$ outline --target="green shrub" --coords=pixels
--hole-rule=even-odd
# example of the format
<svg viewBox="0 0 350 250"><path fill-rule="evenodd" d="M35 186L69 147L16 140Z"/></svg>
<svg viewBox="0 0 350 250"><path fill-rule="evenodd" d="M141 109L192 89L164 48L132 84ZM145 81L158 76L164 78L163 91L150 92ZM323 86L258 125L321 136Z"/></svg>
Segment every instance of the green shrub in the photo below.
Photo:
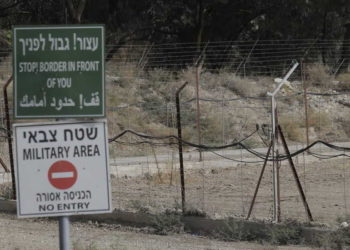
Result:
<svg viewBox="0 0 350 250"><path fill-rule="evenodd" d="M145 207L141 202L142 201L136 200L130 200L129 203L130 208L134 209L136 212L145 213L149 213L149 208Z"/></svg>
<svg viewBox="0 0 350 250"><path fill-rule="evenodd" d="M0 184L0 197L4 198L5 199L11 199L13 195L12 184L13 183L2 183L4 184Z"/></svg>
<svg viewBox="0 0 350 250"><path fill-rule="evenodd" d="M246 222L233 219L234 218L228 218L225 222L225 226L220 230L217 233L217 235L220 239L228 241L257 241L262 242L262 241L267 239L268 235L262 230L261 229L247 226Z"/></svg>
<svg viewBox="0 0 350 250"><path fill-rule="evenodd" d="M270 224L257 226L248 222L241 221L230 218L225 221L225 227L215 234L221 239L229 241L254 241L262 243L266 242L277 245L298 244L302 243L303 239L302 234L302 224L298 223L299 222L293 220L289 220L280 224Z"/></svg>
<svg viewBox="0 0 350 250"><path fill-rule="evenodd" d="M270 238L269 236L271 244L281 245L296 244L300 244L302 240L302 226L299 222L292 220L287 220L287 221L279 225L274 225L276 226L271 227Z"/></svg>
<svg viewBox="0 0 350 250"><path fill-rule="evenodd" d="M163 213L157 215L153 217L153 221L152 226L155 230L155 233L161 235L167 235L171 233L179 233L184 231L184 225L181 221L181 219L180 215L175 214L171 213Z"/></svg>
<svg viewBox="0 0 350 250"><path fill-rule="evenodd" d="M323 237L320 237L316 239L315 244L316 246L321 247L326 250L340 250L349 249L350 243L350 228L342 228L335 231L334 231Z"/></svg>
<svg viewBox="0 0 350 250"><path fill-rule="evenodd" d="M189 208L186 208L186 210L184 214L186 216L204 217L206 217L206 215L205 211L200 210L196 208L191 207L187 207Z"/></svg>

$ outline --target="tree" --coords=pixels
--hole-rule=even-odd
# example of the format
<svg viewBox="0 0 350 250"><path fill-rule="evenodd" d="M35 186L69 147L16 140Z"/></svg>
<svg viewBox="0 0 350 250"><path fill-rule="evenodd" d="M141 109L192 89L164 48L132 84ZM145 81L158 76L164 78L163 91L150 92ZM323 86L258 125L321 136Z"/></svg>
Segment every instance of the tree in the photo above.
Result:
<svg viewBox="0 0 350 250"><path fill-rule="evenodd" d="M84 9L86 5L86 0L66 0L66 4L69 11L70 16L73 23L77 24L81 23L81 19Z"/></svg>
<svg viewBox="0 0 350 250"><path fill-rule="evenodd" d="M350 0L344 0L238 0L171 0L101 0L97 1L89 0L1 0L0 5L0 24L3 29L10 29L12 25L27 24L54 24L75 23L102 23L106 25L107 43L116 44L106 58L111 58L121 45L138 41L145 43L195 43L199 54L207 42L246 40L301 39L310 38L315 40L334 39L350 40ZM347 57L350 53L350 48L344 43L339 57L340 61L344 61L343 69L347 68L348 62ZM329 60L328 51L317 42L314 46L319 46L323 63L332 64Z"/></svg>

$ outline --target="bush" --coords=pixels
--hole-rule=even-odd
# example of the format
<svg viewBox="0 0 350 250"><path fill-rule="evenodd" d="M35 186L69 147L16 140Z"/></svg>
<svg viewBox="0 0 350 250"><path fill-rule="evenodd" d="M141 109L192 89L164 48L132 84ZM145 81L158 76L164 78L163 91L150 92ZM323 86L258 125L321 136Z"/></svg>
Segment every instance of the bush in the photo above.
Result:
<svg viewBox="0 0 350 250"><path fill-rule="evenodd" d="M185 212L184 215L187 216L203 217L206 217L206 212L196 208L192 207L187 207Z"/></svg>
<svg viewBox="0 0 350 250"><path fill-rule="evenodd" d="M228 88L239 95L243 97L247 97L252 96L256 97L266 93L262 93L260 88L255 81L253 81L247 78L242 78L238 76L232 75L231 81L229 83Z"/></svg>
<svg viewBox="0 0 350 250"><path fill-rule="evenodd" d="M293 141L296 141L301 142L305 141L305 127L304 118L300 119L300 117L298 120L296 115L284 115L279 118L279 124L281 125L284 135L289 139Z"/></svg>
<svg viewBox="0 0 350 250"><path fill-rule="evenodd" d="M326 250L340 250L349 249L350 243L350 228L342 228L332 232L325 236L321 238L316 239L316 246L321 247Z"/></svg>
<svg viewBox="0 0 350 250"><path fill-rule="evenodd" d="M272 244L281 245L296 244L300 244L302 240L301 234L302 232L302 227L300 223L296 221L292 220L288 220L290 221L287 221L282 224L274 226L271 228L270 237L270 241Z"/></svg>
<svg viewBox="0 0 350 250"><path fill-rule="evenodd" d="M181 222L180 215L169 213L161 213L163 214L156 215L153 219L152 227L155 229L155 233L161 235L167 235L171 233L179 233L184 231L184 224Z"/></svg>
<svg viewBox="0 0 350 250"><path fill-rule="evenodd" d="M339 91L350 91L350 73L341 73L343 74L339 74L336 79L338 82L336 86L336 89Z"/></svg>
<svg viewBox="0 0 350 250"><path fill-rule="evenodd" d="M0 184L0 197L2 197L6 199L11 199L13 194L12 185L12 183L2 183L4 184Z"/></svg>
<svg viewBox="0 0 350 250"><path fill-rule="evenodd" d="M225 221L225 225L224 228L217 232L217 235L220 239L228 241L257 241L262 242L262 241L267 239L268 235L265 231L254 227L251 227L247 226L246 222L233 219L234 218L229 218Z"/></svg>
<svg viewBox="0 0 350 250"><path fill-rule="evenodd" d="M221 87L230 90L243 97L252 96L265 96L268 89L272 82L272 80L265 78L259 78L255 79L247 78L243 78L232 73L228 71L220 71L219 73L203 72L200 76L200 84L206 88L204 89L217 90Z"/></svg>
<svg viewBox="0 0 350 250"><path fill-rule="evenodd" d="M148 72L148 78L152 84L155 89L161 85L166 85L169 81L173 80L174 76L174 72L160 68L155 68L149 71Z"/></svg>
<svg viewBox="0 0 350 250"><path fill-rule="evenodd" d="M306 140L305 127L305 116L293 114L286 114L279 117L279 123L281 126L285 136L289 139L293 141L303 142ZM308 113L308 124L309 128L314 127L316 132L320 132L321 128L324 131L328 129L331 125L331 120L329 116L326 112L322 111L315 111L314 109L310 109Z"/></svg>
<svg viewBox="0 0 350 250"><path fill-rule="evenodd" d="M329 73L330 71L328 67L321 64L314 64L309 66L306 69L307 79L306 83L309 87L310 86L325 88L325 89L330 87L332 82L333 78Z"/></svg>
<svg viewBox="0 0 350 250"><path fill-rule="evenodd" d="M258 226L242 221L236 220L230 217L225 223L225 227L217 233L218 237L224 240L231 241L254 241L262 243L267 242L271 244L281 245L294 244L298 244L302 243L303 239L302 234L302 224L298 223L299 222L293 220L289 220L280 224L270 224Z"/></svg>
<svg viewBox="0 0 350 250"><path fill-rule="evenodd" d="M134 209L136 212L145 213L149 213L149 208L145 206L140 202L142 201L136 200L131 200L129 203L130 208Z"/></svg>

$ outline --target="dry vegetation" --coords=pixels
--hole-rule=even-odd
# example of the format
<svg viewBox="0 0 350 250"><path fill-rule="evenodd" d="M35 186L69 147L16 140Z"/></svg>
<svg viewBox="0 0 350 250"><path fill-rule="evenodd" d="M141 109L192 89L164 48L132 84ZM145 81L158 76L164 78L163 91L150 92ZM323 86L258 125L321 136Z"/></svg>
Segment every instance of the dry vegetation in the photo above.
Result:
<svg viewBox="0 0 350 250"><path fill-rule="evenodd" d="M196 69L191 67L183 70L172 71L161 68L145 69L142 59L138 64L130 63L126 60L123 65L116 65L113 60L107 64L106 80L107 105L110 135L114 135L126 129L131 129L149 134L160 135L176 134L175 91L186 81L190 84L181 92L183 136L185 140L197 142L196 121ZM200 101L201 115L201 127L202 141L207 144L222 144L242 139L255 129L256 124L270 124L270 100L265 93L277 87L273 77L258 77L252 76L244 77L234 74L231 70L223 69L215 73L202 68L200 73L200 97L206 100ZM308 95L308 119L310 139L341 140L350 135L350 120L346 117L350 116L350 100L346 95L332 96L322 96ZM278 102L279 121L283 128L288 139L292 141L301 142L306 142L305 132L306 128L302 82L296 81L292 83L293 89L286 87L280 92ZM336 76L331 73L329 69L321 64L310 64L304 68L305 84L310 92L339 94L350 90L350 73L342 73ZM2 73L0 77L4 82L9 78L11 70L11 59L7 58L1 62ZM252 146L260 146L264 143L258 137L247 142ZM127 55L120 54L124 59ZM254 97L250 99L245 97Z"/></svg>
<svg viewBox="0 0 350 250"><path fill-rule="evenodd" d="M330 71L328 67L318 63L317 64L313 64L308 66L306 70L306 76L307 80L306 82L307 86L312 87L318 87L324 90L326 90L330 88L332 83L333 77L329 72L331 72Z"/></svg>
<svg viewBox="0 0 350 250"><path fill-rule="evenodd" d="M122 68L117 68L113 64L108 65L106 90L107 96L107 105L110 135L114 135L126 129L132 129L139 132L156 135L176 134L174 98L176 89L187 80L190 85L181 93L183 132L185 140L197 142L195 120L196 105L194 101L190 102L195 96L195 69L191 68L177 72L170 72L163 69L140 70L138 65L126 65ZM227 71L216 73L203 70L200 76L200 96L207 100L213 99L226 101L201 101L201 123L203 143L208 144L213 143L220 144L240 140L253 131L256 124L270 124L270 100L266 96L266 92L275 88L274 78L266 77L249 77L243 78ZM260 165L256 165L247 172L243 172L242 165L232 168L217 170L217 163L205 170L190 170L186 172L186 184L189 188L188 205L192 214L215 216L241 216L245 214ZM120 209L144 212L158 212L151 209L170 210L175 213L180 210L179 181L178 173L172 167L170 172L160 171L153 175L146 173L131 180L127 176L112 180L115 203ZM337 140L346 140L350 133L349 107L350 101L346 96L322 97L308 96L310 136L314 139ZM295 142L305 142L305 130L304 101L301 95L297 95L302 89L301 84L294 82L294 90L284 87L278 100L279 121L288 139ZM340 213L334 209L343 199L342 193L336 193L343 186L339 178L320 181L320 176L310 174L308 181L310 203L319 214L317 219L325 221L324 214L332 221ZM328 69L320 65L307 67L306 83L310 92L340 93L349 89L350 83L350 74L341 74L335 78L328 73ZM284 174L286 188L283 204L291 210L285 216L298 217L302 211L296 190L290 190L291 182ZM177 217L168 216L155 221L155 227L158 233L164 233L164 228L170 228L171 232L177 232L182 230ZM298 231L283 232L277 231L271 232L271 241L276 244L287 244L290 239L298 239ZM270 184L265 182L259 206L266 209L255 210L260 212L259 217L265 217L270 212L267 203L269 198ZM118 155L127 147L132 155L145 154L152 155L153 151L142 146L118 146ZM244 142L250 146L263 146L262 139L256 136ZM5 197L10 195L10 187L3 184L0 188L0 194ZM332 171L342 167L345 163L332 165L327 171ZM331 200L331 203L320 208L319 200ZM224 234L232 240L242 240L241 236ZM199 192L205 193L206 210L204 208L204 200L200 200ZM311 165L315 172L319 171L320 163ZM343 240L339 237L339 244L343 245ZM326 242L332 247L335 242ZM331 196L329 190L337 194ZM324 194L328 197L317 197ZM268 136L267 132L261 136ZM126 141L130 138L122 138Z"/></svg>
<svg viewBox="0 0 350 250"><path fill-rule="evenodd" d="M130 65L126 64L121 68L117 68L112 64L108 66L107 89L107 104L109 108L108 116L110 121L110 133L115 134L127 128L146 133L157 135L176 134L175 91L187 80L188 86L181 92L182 107L182 118L183 133L185 140L197 142L196 123L196 105L195 101L196 91L196 68L191 68L174 72L158 68L150 70L140 70L138 65ZM213 143L220 144L242 139L255 129L256 124L270 124L270 100L265 93L272 90L277 86L272 77L242 77L226 70L215 73L202 69L200 76L200 97L204 99L200 102L201 114L201 127L202 141L208 144ZM350 104L346 95L322 96L308 95L308 119L310 139L343 140L350 130L346 118L350 112L348 108ZM303 91L303 83L299 81L292 82L293 89L285 86L279 94L278 104L279 120L289 141L305 142L305 119ZM309 92L338 94L350 89L350 73L342 73L336 77L330 73L328 68L320 64L315 64L305 67L305 84ZM252 146L264 145L258 137L249 141Z"/></svg>

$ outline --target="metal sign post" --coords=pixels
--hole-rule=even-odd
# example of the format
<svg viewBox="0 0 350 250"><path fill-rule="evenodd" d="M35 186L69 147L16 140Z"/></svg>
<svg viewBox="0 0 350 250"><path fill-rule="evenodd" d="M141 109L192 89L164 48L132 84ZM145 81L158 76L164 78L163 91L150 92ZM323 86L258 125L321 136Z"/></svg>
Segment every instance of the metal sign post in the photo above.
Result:
<svg viewBox="0 0 350 250"><path fill-rule="evenodd" d="M15 163L16 181L18 193L17 198L17 214L19 218L75 215L87 214L108 213L112 211L108 155L107 130L107 120L100 121L43 123L39 125L34 123L19 123L14 125L15 147L16 154Z"/></svg>
<svg viewBox="0 0 350 250"><path fill-rule="evenodd" d="M60 217L59 218L59 242L60 250L69 250L70 248L70 243L69 238L70 232L70 221L69 216L62 216Z"/></svg>
<svg viewBox="0 0 350 250"><path fill-rule="evenodd" d="M274 202L273 219L276 223L280 221L280 205L279 192L280 194L279 185L279 176L278 172L279 170L278 163L275 159L278 154L277 152L276 154L276 140L277 136L276 131L277 125L278 125L276 121L277 119L276 111L277 107L275 97L281 88L286 82L290 76L295 70L298 66L299 64L297 61L284 77L280 83L277 87L272 93L268 92L267 94L272 97L271 98L271 114L272 132L271 136L272 144L272 153L271 151L273 162L273 198Z"/></svg>
<svg viewBox="0 0 350 250"><path fill-rule="evenodd" d="M69 237L69 215L108 213L112 212L110 182L108 158L107 127L107 120L101 120L92 122L60 122L41 124L20 123L14 125L15 147L16 154L15 163L16 181L18 193L17 198L17 214L19 218L38 217L59 216L60 250L70 250Z"/></svg>
<svg viewBox="0 0 350 250"><path fill-rule="evenodd" d="M108 158L107 125L106 119L88 122L75 122L37 123L30 124L20 123L13 126L14 135L16 140L15 147L16 154L15 165L17 200L17 214L19 218L59 216L59 244L61 250L69 250L69 215L108 213L112 211L110 182ZM50 26L14 26L13 34L14 119L28 118L32 119L53 118L57 119L68 118L105 118L104 52L105 42L104 25L52 25Z"/></svg>

